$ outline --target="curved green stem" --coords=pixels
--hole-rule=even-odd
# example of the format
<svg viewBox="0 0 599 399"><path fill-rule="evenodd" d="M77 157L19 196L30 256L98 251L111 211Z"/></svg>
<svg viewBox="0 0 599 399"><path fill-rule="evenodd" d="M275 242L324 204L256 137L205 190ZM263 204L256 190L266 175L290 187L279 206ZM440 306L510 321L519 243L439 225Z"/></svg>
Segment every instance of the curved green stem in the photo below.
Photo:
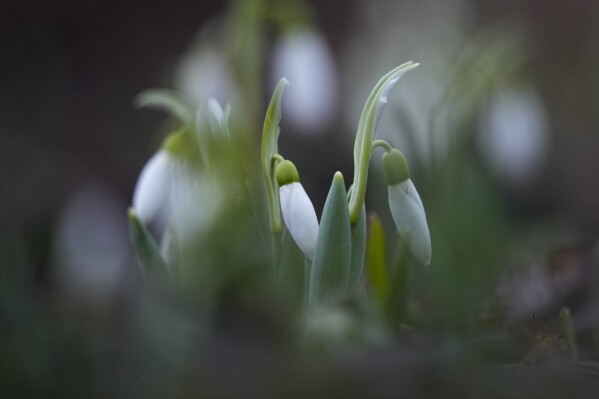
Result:
<svg viewBox="0 0 599 399"><path fill-rule="evenodd" d="M386 94L402 75L418 66L418 64L410 61L395 68L381 78L372 91L366 103L361 116L356 137L354 149L354 178L353 183L354 189L349 202L350 221L352 225L356 224L359 219L361 210L364 203L370 158L373 147L373 142L377 121L383 108L379 108L387 102Z"/></svg>
<svg viewBox="0 0 599 399"><path fill-rule="evenodd" d="M281 161L281 162L285 161L285 158L280 155L281 154L275 153L277 154L273 154L271 159L272 159L273 163L275 161Z"/></svg>
<svg viewBox="0 0 599 399"><path fill-rule="evenodd" d="M389 143L387 141L383 140L375 140L374 142L373 140L371 152L375 149L379 147L383 148L387 153L393 149Z"/></svg>

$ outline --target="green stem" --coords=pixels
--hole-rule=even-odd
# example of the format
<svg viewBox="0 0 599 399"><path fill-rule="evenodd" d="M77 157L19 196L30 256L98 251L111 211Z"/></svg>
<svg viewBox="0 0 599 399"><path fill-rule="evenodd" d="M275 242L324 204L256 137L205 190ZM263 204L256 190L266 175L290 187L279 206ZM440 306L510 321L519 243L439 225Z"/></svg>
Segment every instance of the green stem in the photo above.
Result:
<svg viewBox="0 0 599 399"><path fill-rule="evenodd" d="M353 183L354 189L349 202L350 221L353 226L358 222L365 197L369 165L372 150L377 118L377 113L380 103L381 96L385 90L391 87L387 85L392 85L406 72L418 66L418 64L410 61L395 68L381 78L372 91L363 109L356 136L354 148L354 178Z"/></svg>
<svg viewBox="0 0 599 399"><path fill-rule="evenodd" d="M391 151L393 149L389 143L384 140L376 140L372 143L372 147L371 151L375 151L373 150L379 147L382 148L387 152Z"/></svg>
<svg viewBox="0 0 599 399"><path fill-rule="evenodd" d="M286 159L279 154L277 153L272 156L272 161L278 161L282 162ZM272 166L276 166L276 163L275 165Z"/></svg>
<svg viewBox="0 0 599 399"><path fill-rule="evenodd" d="M281 258L282 240L282 236L281 232L276 232L272 231L272 261L271 270L273 278L276 283L276 279L278 272Z"/></svg>

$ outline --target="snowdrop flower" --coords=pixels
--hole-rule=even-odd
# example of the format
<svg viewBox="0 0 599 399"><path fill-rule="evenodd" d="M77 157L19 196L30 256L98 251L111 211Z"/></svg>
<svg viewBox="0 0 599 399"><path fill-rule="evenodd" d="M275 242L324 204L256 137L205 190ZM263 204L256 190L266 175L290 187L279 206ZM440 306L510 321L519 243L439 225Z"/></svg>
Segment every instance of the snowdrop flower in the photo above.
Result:
<svg viewBox="0 0 599 399"><path fill-rule="evenodd" d="M203 159L205 167L208 160L207 154L200 154L200 143L212 136L218 135L228 138L228 118L230 107L223 109L215 99L209 99L205 105L199 109L196 115L196 132L191 132L185 128L169 135L158 152L152 156L143 168L135 188L133 198L133 209L144 224L155 222L164 230L163 241L169 241L166 235L174 233L178 240L184 241L193 235L205 230L214 220L222 206L223 196L222 187L209 178L209 171L198 170L199 159ZM167 233L168 229L173 229L171 233Z"/></svg>
<svg viewBox="0 0 599 399"><path fill-rule="evenodd" d="M388 187L389 204L392 216L399 233L406 242L411 253L421 262L428 265L431 260L432 252L430 234L423 205L419 195L413 183L409 177L409 170L404 155L399 151L393 148L383 156L383 171Z"/></svg>
<svg viewBox="0 0 599 399"><path fill-rule="evenodd" d="M509 183L522 186L531 181L538 173L544 162L549 144L549 124L546 112L537 94L532 89L503 89L491 98L487 113L481 121L478 144L491 165L497 173Z"/></svg>
<svg viewBox="0 0 599 399"><path fill-rule="evenodd" d="M224 204L227 199L223 188L216 178L212 178L206 173L198 172L194 170L181 170L171 188L171 199L169 203L169 225L173 230L176 236L181 242L185 242L198 234L204 233L213 223L217 219Z"/></svg>
<svg viewBox="0 0 599 399"><path fill-rule="evenodd" d="M162 148L151 157L149 161L145 164L141 172L136 185L133 196L133 207L142 222L146 224L162 216L160 212L164 210L168 202L171 190L170 189L179 161L173 153L166 149Z"/></svg>
<svg viewBox="0 0 599 399"><path fill-rule="evenodd" d="M285 224L288 230L300 249L309 259L313 259L319 227L315 210L313 205L299 180L299 175L296 168L292 162L285 160L278 165L275 173L277 181L280 187L279 192L282 213Z"/></svg>
<svg viewBox="0 0 599 399"><path fill-rule="evenodd" d="M233 74L228 65L225 57L220 50L210 46L200 38L183 58L178 66L175 76L176 84L176 88L197 103L202 103L207 97L215 97L223 100L232 101L238 97L237 90L234 84Z"/></svg>
<svg viewBox="0 0 599 399"><path fill-rule="evenodd" d="M201 107L196 113L196 118L197 120L196 127L199 137L208 134L215 138L230 138L230 132L228 126L228 122L230 111L230 106L228 103L224 110L219 102L215 98L211 97L207 101L205 106Z"/></svg>
<svg viewBox="0 0 599 399"><path fill-rule="evenodd" d="M111 188L102 183L94 182L79 189L67 202L60 216L54 236L55 275L57 284L69 293L79 297L101 301L110 300L123 282L125 266L129 255L127 243L127 227L122 217L122 205Z"/></svg>
<svg viewBox="0 0 599 399"><path fill-rule="evenodd" d="M334 113L337 102L337 75L332 54L322 36L315 30L308 28L294 30L283 37L274 48L272 75L275 79L273 87L281 76L286 76L293 84L288 90L287 98L283 106L283 111L291 123L298 127L300 131L308 134L316 132L329 122Z"/></svg>

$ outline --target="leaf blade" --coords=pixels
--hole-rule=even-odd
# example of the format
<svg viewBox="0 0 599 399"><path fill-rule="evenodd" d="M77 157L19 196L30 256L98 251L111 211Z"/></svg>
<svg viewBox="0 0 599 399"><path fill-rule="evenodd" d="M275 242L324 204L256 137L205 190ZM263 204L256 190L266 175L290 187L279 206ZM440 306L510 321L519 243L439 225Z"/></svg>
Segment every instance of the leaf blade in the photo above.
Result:
<svg viewBox="0 0 599 399"><path fill-rule="evenodd" d="M188 131L193 132L195 131L195 113L192 106L189 103L187 99L177 92L165 89L149 89L143 91L135 97L134 102L137 108L150 108L163 110L180 121L185 126Z"/></svg>
<svg viewBox="0 0 599 399"><path fill-rule="evenodd" d="M309 301L310 306L320 303L324 303L339 299L348 293L349 271L351 260L351 229L347 204L345 184L341 172L336 172L326 200L320 225L310 279Z"/></svg>
<svg viewBox="0 0 599 399"><path fill-rule="evenodd" d="M364 271L364 266L366 250L366 212L364 204L361 213L357 223L351 227L351 243L352 247L351 252L351 259L348 288L350 293L355 293L358 291Z"/></svg>
<svg viewBox="0 0 599 399"><path fill-rule="evenodd" d="M144 224L142 223L133 209L129 209L129 223L131 235L136 252L140 268L144 276L145 280L156 278L164 278L169 274L167 265L160 253L160 248Z"/></svg>
<svg viewBox="0 0 599 399"><path fill-rule="evenodd" d="M278 188L274 173L273 156L278 153L278 139L280 131L279 125L281 118L281 101L284 90L289 83L286 78L281 78L274 91L265 116L263 130L261 148L261 161L263 176L267 192L267 198L269 205L269 213L271 226L271 230L277 233L281 231L281 217Z"/></svg>

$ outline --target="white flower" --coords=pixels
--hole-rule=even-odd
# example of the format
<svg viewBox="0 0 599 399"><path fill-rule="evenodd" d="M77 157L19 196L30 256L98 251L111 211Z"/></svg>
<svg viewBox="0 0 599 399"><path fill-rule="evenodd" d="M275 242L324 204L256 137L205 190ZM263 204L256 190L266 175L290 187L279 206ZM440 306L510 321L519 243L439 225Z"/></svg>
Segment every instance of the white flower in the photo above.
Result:
<svg viewBox="0 0 599 399"><path fill-rule="evenodd" d="M171 188L171 198L169 202L169 224L173 229L178 239L185 243L198 234L205 233L217 218L227 199L223 187L215 178L211 178L205 173L189 170L181 170Z"/></svg>
<svg viewBox="0 0 599 399"><path fill-rule="evenodd" d="M133 199L133 207L143 223L148 224L153 222L158 223L159 229L164 229L164 235L171 228L178 239L184 242L193 236L206 230L218 216L224 200L223 196L222 187L216 184L203 173L190 169L180 160L167 150L161 149L145 165L138 180Z"/></svg>
<svg viewBox="0 0 599 399"><path fill-rule="evenodd" d="M133 207L142 222L146 224L160 216L160 212L164 210L169 200L173 178L176 171L178 161L172 153L164 149L161 149L153 155L143 168L138 179L133 196Z"/></svg>
<svg viewBox="0 0 599 399"><path fill-rule="evenodd" d="M277 44L274 50L272 74L274 86L281 76L286 76L292 84L287 91L287 96L282 105L284 113L290 122L300 128L299 131L309 134L321 130L331 119L337 103L337 75L332 54L324 39L316 30L306 28L296 30L284 36Z"/></svg>
<svg viewBox="0 0 599 399"><path fill-rule="evenodd" d="M546 157L549 144L549 125L545 108L537 94L531 89L517 89L513 88L500 90L491 98L487 113L481 121L480 131L478 144L491 165L499 175L509 183L516 185L524 186L528 183L538 174Z"/></svg>
<svg viewBox="0 0 599 399"><path fill-rule="evenodd" d="M199 140L202 141L204 135L210 135L214 138L223 138L228 139L230 138L230 134L228 126L228 120L231 106L227 105L224 110L219 102L214 98L212 97L207 100L206 104L199 108L196 113L196 127Z"/></svg>
<svg viewBox="0 0 599 399"><path fill-rule="evenodd" d="M225 57L220 50L208 45L201 40L197 40L183 57L176 70L175 79L176 88L197 103L202 103L207 97L215 97L222 100L233 101L238 98L237 89L234 84L233 75L228 65Z"/></svg>
<svg viewBox="0 0 599 399"><path fill-rule="evenodd" d="M300 182L294 182L281 186L279 191L282 215L288 230L299 247L302 251L309 259L313 259L319 227L318 221L314 207Z"/></svg>
<svg viewBox="0 0 599 399"><path fill-rule="evenodd" d="M419 261L425 264L430 264L432 254L430 234L423 205L419 195L411 179L408 179L399 184L389 185L389 204L393 219L399 232L403 239L407 240L407 244L410 251Z"/></svg>

